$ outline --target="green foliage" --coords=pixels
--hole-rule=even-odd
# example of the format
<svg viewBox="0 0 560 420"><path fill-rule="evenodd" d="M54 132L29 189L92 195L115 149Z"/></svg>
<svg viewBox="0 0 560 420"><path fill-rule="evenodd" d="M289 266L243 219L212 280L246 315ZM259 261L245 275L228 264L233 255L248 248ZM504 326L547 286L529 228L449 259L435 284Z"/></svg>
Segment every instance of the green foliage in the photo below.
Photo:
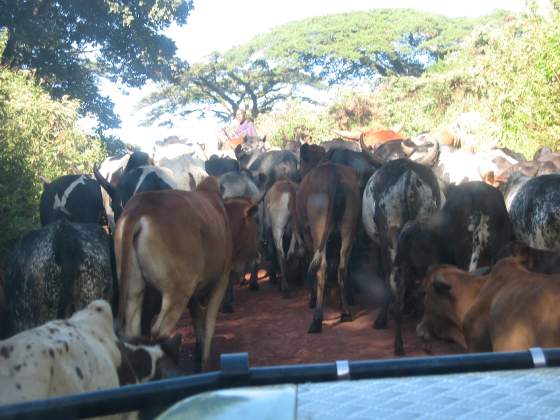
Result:
<svg viewBox="0 0 560 420"><path fill-rule="evenodd" d="M306 141L315 143L332 138L332 130L336 128L334 120L327 115L308 105L297 101L290 101L285 104L285 110L262 114L255 121L259 134L267 136L267 140L274 146L283 147L287 141L294 140Z"/></svg>
<svg viewBox="0 0 560 420"><path fill-rule="evenodd" d="M184 24L192 5L192 0L136 0L132 1L106 0L73 1L25 0L0 0L0 30L4 30L7 35L6 46L1 55L0 63L13 69L35 69L37 77L50 92L58 98L67 95L81 100L80 113L96 115L100 123L100 130L118 126L120 122L113 111L113 105L109 98L100 94L98 87L99 75L132 86L142 86L147 79L160 80L167 78L178 64L175 54L176 47L173 41L161 34L171 23Z"/></svg>
<svg viewBox="0 0 560 420"><path fill-rule="evenodd" d="M530 158L540 146L548 146L555 150L560 146L560 23L557 11L547 18L532 15L514 17L509 15L501 21L493 21L477 27L454 52L437 62L419 77L410 76L388 77L373 86L369 94L359 95L349 93L341 97L330 106L330 114L338 121L340 126L357 127L390 127L397 124L403 124L405 133L413 135L430 130L440 125L454 126L466 113L476 113L482 120L469 132L477 149L498 141L503 146L519 151ZM361 104L360 113L356 113L357 104Z"/></svg>
<svg viewBox="0 0 560 420"><path fill-rule="evenodd" d="M196 112L202 117L209 113L224 121L230 120L238 108L247 108L254 117L272 110L275 104L286 100L299 98L310 101L308 97L298 92L297 86L303 84L317 86L317 81L293 68L273 65L258 57L245 57L244 64L237 64L231 57L214 53L208 63L195 64L177 74L174 82L165 84L157 91L142 100L141 106L151 107L145 124L151 124L159 120L163 126L171 123L168 121L161 121L162 117L169 115L184 116Z"/></svg>
<svg viewBox="0 0 560 420"><path fill-rule="evenodd" d="M16 72L0 67L0 264L7 250L11 248L25 232L38 226L38 202L42 188L39 177L44 176L51 179L69 173L71 169L82 172L91 172L93 164L102 160L106 154L103 144L99 141L80 132L77 127L79 102L64 97L57 101L52 99L43 87L36 84L33 73L20 71Z"/></svg>
<svg viewBox="0 0 560 420"><path fill-rule="evenodd" d="M230 120L239 107L248 107L253 116L272 111L274 105L290 99L313 102L304 87L323 88L329 85L363 77L368 78L391 74L418 75L425 71L426 63L445 56L456 47L459 41L477 22L498 19L500 13L479 20L465 19L451 19L418 11L387 9L368 12L358 12L319 17L284 25L241 46L232 49L223 54L214 53L208 62L192 64L188 69L177 69L173 82L163 85L161 89L144 100L142 106L150 108L146 125L158 121L163 125L170 125L169 116L183 116L194 113L204 117L209 112L223 121Z"/></svg>
<svg viewBox="0 0 560 420"><path fill-rule="evenodd" d="M419 75L425 70L426 64L442 58L455 49L462 38L481 22L496 20L503 16L503 11L480 19L450 18L410 9L377 9L366 12L356 12L317 17L284 25L266 34L259 36L241 48L235 54L242 63L242 57L257 51L261 52L265 58L287 65L300 68L304 71L322 78L330 83L339 83L358 77L384 76L393 74L404 75Z"/></svg>

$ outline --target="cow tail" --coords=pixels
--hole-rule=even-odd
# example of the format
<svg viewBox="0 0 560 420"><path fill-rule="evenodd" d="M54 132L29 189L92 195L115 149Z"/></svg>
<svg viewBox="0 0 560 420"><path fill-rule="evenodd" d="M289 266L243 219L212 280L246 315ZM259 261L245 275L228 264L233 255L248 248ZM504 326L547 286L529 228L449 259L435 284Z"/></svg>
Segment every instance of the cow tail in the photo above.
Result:
<svg viewBox="0 0 560 420"><path fill-rule="evenodd" d="M84 258L84 252L81 241L79 239L79 233L66 219L62 219L59 226L54 235L54 241L53 246L55 262L61 269L61 280L60 298L58 302L57 313L57 318L65 318L70 316L69 310L73 302L74 290L74 285L78 275L80 266Z"/></svg>
<svg viewBox="0 0 560 420"><path fill-rule="evenodd" d="M128 299L130 278L129 274L132 264L137 264L134 248L134 242L141 229L141 225L140 220L134 220L129 216L118 225L118 229L122 231L122 235L120 235L120 243L115 246L120 246L120 263L117 269L119 274L118 278L119 288L118 323L119 329L124 329L126 320L125 316L126 312L126 306ZM120 233L116 232L117 236Z"/></svg>
<svg viewBox="0 0 560 420"><path fill-rule="evenodd" d="M323 231L319 246L316 250L310 263L307 274L307 283L312 284L312 280L315 276L318 270L322 257L326 258L326 251L327 243L331 233L336 230L337 226L335 226L344 210L344 193L340 181L340 176L337 170L330 172L330 179L326 182L329 187L328 192L329 201L328 205L325 229Z"/></svg>

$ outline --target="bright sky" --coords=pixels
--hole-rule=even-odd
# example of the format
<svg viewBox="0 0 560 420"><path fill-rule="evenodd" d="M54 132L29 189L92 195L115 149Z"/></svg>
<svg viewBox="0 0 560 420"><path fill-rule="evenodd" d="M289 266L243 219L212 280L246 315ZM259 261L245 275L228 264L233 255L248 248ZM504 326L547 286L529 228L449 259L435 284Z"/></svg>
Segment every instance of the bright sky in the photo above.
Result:
<svg viewBox="0 0 560 420"><path fill-rule="evenodd" d="M282 24L315 16L380 8L414 8L451 17L466 16L472 17L488 14L497 9L504 9L519 12L525 8L525 0L341 0L194 0L194 8L187 20L186 27L172 27L166 34L176 41L179 56L191 62L199 61L215 50L222 52L236 45L243 44L256 35L267 31ZM201 141L209 138L214 139L220 128L213 119L200 120L195 117L185 121L176 120L176 126L170 129L154 126L141 128L142 112L135 112L136 102L154 87L130 90L125 94L107 82L102 85L103 93L110 95L115 103L115 109L122 120L122 128L113 132L126 142L139 145L148 152L155 140L160 140L170 135L175 135Z"/></svg>

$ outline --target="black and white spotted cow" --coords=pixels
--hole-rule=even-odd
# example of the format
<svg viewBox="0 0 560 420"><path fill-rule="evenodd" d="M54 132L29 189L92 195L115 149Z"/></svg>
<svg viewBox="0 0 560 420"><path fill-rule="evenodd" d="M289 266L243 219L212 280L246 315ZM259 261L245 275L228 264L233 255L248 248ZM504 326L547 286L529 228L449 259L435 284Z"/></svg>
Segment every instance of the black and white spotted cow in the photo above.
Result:
<svg viewBox="0 0 560 420"><path fill-rule="evenodd" d="M113 318L110 305L105 300L95 300L84 309L75 313L68 320L53 320L43 325L20 333L0 343L0 405L117 387L121 385L139 383L179 374L177 363L178 348L180 343L176 338L149 343L119 340L113 330Z"/></svg>
<svg viewBox="0 0 560 420"><path fill-rule="evenodd" d="M402 308L406 291L403 284L399 284L400 279L395 276L394 264L397 248L397 240L400 232L407 221L423 218L433 215L440 207L443 200L436 177L430 168L407 159L398 159L386 163L371 176L364 190L362 205L362 220L365 231L369 237L379 245L380 249L381 264L386 286L386 301L374 324L375 328L386 328L391 291L396 300L395 309L396 328L395 337L395 354L402 354L403 350L400 326Z"/></svg>
<svg viewBox="0 0 560 420"><path fill-rule="evenodd" d="M72 223L62 219L27 234L7 259L5 278L5 291L8 314L5 329L9 335L40 325L49 320L68 316L76 310L86 307L91 301L102 298L111 302L113 298L113 279L111 270L109 237L99 224Z"/></svg>
<svg viewBox="0 0 560 420"><path fill-rule="evenodd" d="M99 223L104 221L106 213L99 184L97 181L86 175L67 175L58 178L51 182L43 180L44 189L40 199L40 220L42 227L61 218L65 218L71 222L84 223Z"/></svg>
<svg viewBox="0 0 560 420"><path fill-rule="evenodd" d="M522 185L510 206L510 214L513 225L513 231L516 239L526 242L532 247L560 252L560 174L541 175L529 180Z"/></svg>

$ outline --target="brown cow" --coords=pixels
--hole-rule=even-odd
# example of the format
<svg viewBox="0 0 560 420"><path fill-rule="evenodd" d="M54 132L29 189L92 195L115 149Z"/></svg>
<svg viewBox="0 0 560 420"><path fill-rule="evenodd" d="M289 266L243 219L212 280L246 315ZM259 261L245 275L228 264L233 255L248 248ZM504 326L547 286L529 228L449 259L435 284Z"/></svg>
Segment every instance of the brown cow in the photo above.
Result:
<svg viewBox="0 0 560 420"><path fill-rule="evenodd" d="M339 255L338 273L337 277L340 295L341 309L341 321L351 321L352 317L348 307L345 287L348 261L352 245L354 241L360 215L361 202L359 192L359 181L353 170L349 167L336 164L326 163L318 166L311 170L302 181L296 194L296 213L307 251L312 258L307 275L309 280L316 276L316 287L312 288L310 306L315 306L314 316L308 332L317 333L322 331L323 308L327 271L327 243L338 237L341 245L333 245Z"/></svg>
<svg viewBox="0 0 560 420"><path fill-rule="evenodd" d="M547 347L560 347L560 308L557 303L560 298L560 275L552 275L530 272L518 263L515 258L509 257L501 260L493 267L489 275L479 276L465 272L453 266L437 266L431 271L426 288L424 317L417 328L417 334L425 339L436 337L455 341L472 352L499 351L522 351L534 346Z"/></svg>
<svg viewBox="0 0 560 420"><path fill-rule="evenodd" d="M169 336L188 303L197 339L196 352L197 369L206 368L218 310L227 287L230 272L249 256L253 257L256 253L256 222L254 218L258 207L248 199L236 199L224 206L216 178L208 177L199 184L195 192L170 190L139 193L130 200L117 225L115 235L115 249L120 290L119 321L125 335L134 336L139 335L142 301L146 285L150 285L162 293L162 308L151 330L151 335L155 338Z"/></svg>
<svg viewBox="0 0 560 420"><path fill-rule="evenodd" d="M360 133L355 133L344 131L335 130L334 133L343 138L354 141L359 141L361 138L368 147L372 147L376 145L385 143L396 140L403 140L408 138L401 133L391 130L367 130Z"/></svg>

